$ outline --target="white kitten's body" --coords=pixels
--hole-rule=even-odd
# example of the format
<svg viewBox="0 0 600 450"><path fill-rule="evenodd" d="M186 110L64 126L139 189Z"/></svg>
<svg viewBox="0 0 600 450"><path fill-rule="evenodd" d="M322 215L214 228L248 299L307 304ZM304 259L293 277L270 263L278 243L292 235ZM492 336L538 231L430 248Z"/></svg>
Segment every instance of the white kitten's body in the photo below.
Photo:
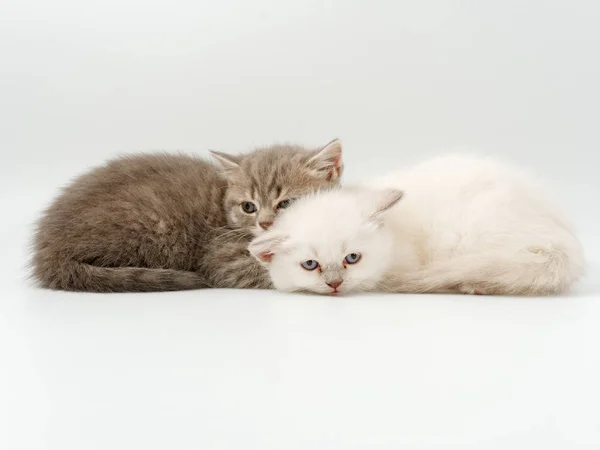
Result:
<svg viewBox="0 0 600 450"><path fill-rule="evenodd" d="M426 292L457 291L467 293L494 294L548 294L562 292L583 274L584 263L581 247L569 223L546 192L542 184L525 171L485 158L465 156L448 156L437 158L408 170L391 174L372 184L376 187L401 189L405 191L404 199L386 214L385 221L395 235L395 262L388 273L391 279L382 283L382 289L402 290L402 279L406 279L406 289ZM420 262L409 270L403 261L416 259ZM406 250L412 254L403 257ZM412 243L407 250L406 242Z"/></svg>
<svg viewBox="0 0 600 450"><path fill-rule="evenodd" d="M277 238L270 247L269 270L276 288L291 291L332 292L322 278L336 272L344 280L339 292L376 289L393 292L455 292L487 294L545 295L565 291L582 275L584 268L582 249L569 224L540 183L524 171L485 158L466 156L448 156L437 158L408 170L393 173L368 184L376 191L358 189L324 193L300 201L287 211L264 238L258 239L251 250L264 249L271 236ZM298 264L307 259L317 260L326 270L318 273L303 271ZM341 263L346 252L362 253L361 261L351 266ZM405 195L397 205L384 199L394 190L404 191Z"/></svg>

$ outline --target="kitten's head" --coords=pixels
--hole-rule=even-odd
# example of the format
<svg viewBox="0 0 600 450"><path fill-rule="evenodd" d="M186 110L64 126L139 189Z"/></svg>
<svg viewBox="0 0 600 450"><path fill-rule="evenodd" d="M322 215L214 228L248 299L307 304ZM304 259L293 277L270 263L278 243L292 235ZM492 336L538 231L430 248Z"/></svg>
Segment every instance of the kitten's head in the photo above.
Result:
<svg viewBox="0 0 600 450"><path fill-rule="evenodd" d="M235 228L243 228L251 230L255 235L260 235L272 225L278 213L289 206L297 198L320 189L338 186L343 169L341 141L335 140L318 150L309 150L296 146L275 146L259 149L244 155L234 156L218 152L211 152L222 168L222 172L229 182L224 204L229 225Z"/></svg>
<svg viewBox="0 0 600 450"><path fill-rule="evenodd" d="M401 199L403 192L394 190L345 189L317 193L300 200L279 217L271 229L253 240L249 247L250 252L267 267L273 284L277 289L290 292L309 292L321 294L348 293L373 289L392 263L393 236L383 223L383 214Z"/></svg>

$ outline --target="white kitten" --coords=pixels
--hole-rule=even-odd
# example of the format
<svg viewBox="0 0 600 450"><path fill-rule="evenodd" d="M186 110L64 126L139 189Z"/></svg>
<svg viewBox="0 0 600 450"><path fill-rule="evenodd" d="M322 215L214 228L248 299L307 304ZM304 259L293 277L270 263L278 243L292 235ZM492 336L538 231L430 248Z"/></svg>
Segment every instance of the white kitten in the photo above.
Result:
<svg viewBox="0 0 600 450"><path fill-rule="evenodd" d="M281 215L271 230L253 241L250 252L267 266L275 287L281 290L333 294L367 290L379 290L395 292L459 292L473 294L547 295L565 291L583 274L584 264L581 246L566 220L535 179L523 171L488 159L465 156L447 156L434 159L405 172L396 173L374 182L371 188L343 189L320 193L300 200Z"/></svg>

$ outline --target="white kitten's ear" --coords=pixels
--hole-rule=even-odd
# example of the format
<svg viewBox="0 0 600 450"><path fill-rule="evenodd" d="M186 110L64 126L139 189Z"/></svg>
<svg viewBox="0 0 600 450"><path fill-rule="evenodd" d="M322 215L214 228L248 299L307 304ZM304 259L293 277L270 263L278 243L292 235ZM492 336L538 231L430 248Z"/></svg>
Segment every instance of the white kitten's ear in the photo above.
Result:
<svg viewBox="0 0 600 450"><path fill-rule="evenodd" d="M221 152L210 150L211 155L219 164L222 170L222 174L226 176L230 175L234 172L240 169L240 163L241 157L236 156Z"/></svg>
<svg viewBox="0 0 600 450"><path fill-rule="evenodd" d="M377 191L374 203L374 207L370 215L370 219L376 222L380 222L382 214L394 206L403 198L404 192L399 190L393 189L386 189Z"/></svg>
<svg viewBox="0 0 600 450"><path fill-rule="evenodd" d="M327 144L312 157L308 162L309 167L310 167L318 173L323 175L328 181L338 179L342 174L343 169L342 152L342 147L340 139L335 139Z"/></svg>
<svg viewBox="0 0 600 450"><path fill-rule="evenodd" d="M280 250L282 245L288 238L288 236L277 233L270 233L268 232L254 239L250 244L248 248L249 251L260 263L267 264L271 262L274 255Z"/></svg>

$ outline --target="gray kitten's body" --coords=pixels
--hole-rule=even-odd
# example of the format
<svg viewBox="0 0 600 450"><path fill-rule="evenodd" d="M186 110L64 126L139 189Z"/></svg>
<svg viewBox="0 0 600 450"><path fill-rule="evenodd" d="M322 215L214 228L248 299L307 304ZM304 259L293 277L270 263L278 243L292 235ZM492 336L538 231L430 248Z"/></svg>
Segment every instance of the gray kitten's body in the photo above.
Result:
<svg viewBox="0 0 600 450"><path fill-rule="evenodd" d="M254 233L259 234L258 222L274 216L281 201L337 184L341 170L341 146L335 141L317 152L297 147L274 146L236 157L222 154L215 154L222 168L192 156L165 154L144 154L119 158L80 177L67 187L45 212L39 223L34 239L33 276L42 287L76 291L109 292L182 290L207 287L246 288L271 288L266 271L245 250ZM240 207L244 202L256 203L257 211L251 215Z"/></svg>

